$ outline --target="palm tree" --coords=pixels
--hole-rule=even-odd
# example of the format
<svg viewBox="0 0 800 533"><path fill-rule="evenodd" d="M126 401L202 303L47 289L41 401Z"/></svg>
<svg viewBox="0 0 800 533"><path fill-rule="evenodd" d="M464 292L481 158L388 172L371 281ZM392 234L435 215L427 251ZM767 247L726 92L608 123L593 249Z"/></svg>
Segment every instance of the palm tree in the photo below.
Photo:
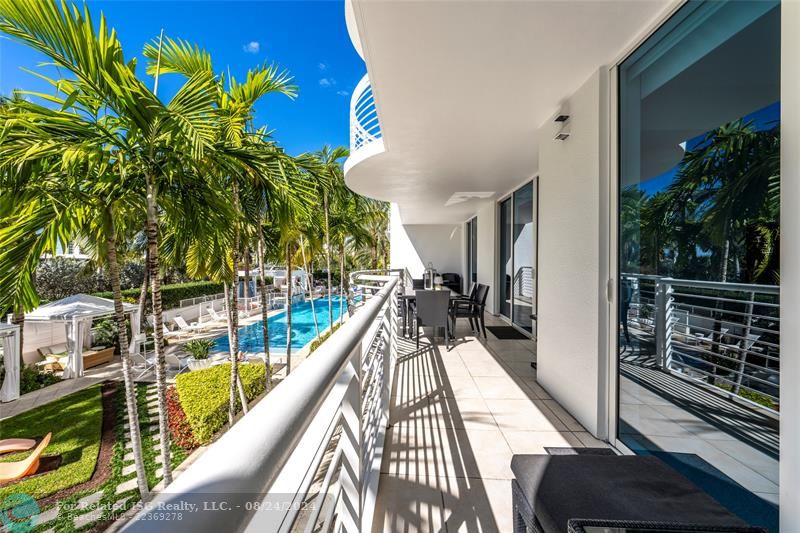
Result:
<svg viewBox="0 0 800 533"><path fill-rule="evenodd" d="M237 403L236 392L240 385L238 375L238 274L240 248L244 222L240 202L240 191L246 179L259 180L272 178L262 172L263 168L254 168L251 161L242 150L253 147L253 134L261 138L265 133L252 131L254 107L260 99L271 93L277 93L292 97L296 94L296 89L287 73L280 71L275 65L266 65L249 70L244 82L240 83L232 76L221 75L217 78L214 102L216 110L213 120L217 148L209 165L218 175L219 183L226 184L229 190L235 215L232 220L233 236L231 250L232 275L229 307L231 375L229 401L229 422L233 422ZM157 47L152 44L145 46L145 56L151 60L150 70L178 73L187 78L187 83L197 75L214 78L210 54L183 41L168 39L160 39ZM267 151L270 145L266 143L255 144L259 150Z"/></svg>
<svg viewBox="0 0 800 533"><path fill-rule="evenodd" d="M724 282L730 278L728 271L732 254L739 253L735 248L736 235L740 235L749 227L762 227L767 235L772 234L768 227L779 217L779 167L780 137L778 127L758 131L751 122L737 120L708 132L695 148L686 152L677 175L667 193L670 200L670 209L675 212L685 211L687 205L692 206L692 215L700 222L719 256L719 279ZM761 263L768 264L771 258L765 257Z"/></svg>
<svg viewBox="0 0 800 533"><path fill-rule="evenodd" d="M349 155L349 150L343 146L332 149L327 145L315 154L322 168L319 174L325 178L321 184L324 220L325 254L327 274L327 281L329 324L333 325L332 277L331 255L332 251L330 235L331 231L330 225L331 201L340 198L344 186L344 179L341 165L339 161Z"/></svg>
<svg viewBox="0 0 800 533"><path fill-rule="evenodd" d="M157 86L152 92L135 76L135 62L126 62L116 33L109 29L102 15L97 33L87 6L82 11L73 4L64 3L62 8L53 0L23 3L12 0L0 0L0 31L48 57L56 66L73 75L70 85L95 103L93 107L115 118L115 125L127 135L107 137L106 147L125 163L125 173L141 176L145 193L150 276L155 327L156 374L162 459L165 485L172 481L166 405L166 373L163 345L163 324L159 275L158 224L160 187L178 183L188 175L195 179L201 174L184 172L187 167L202 162L204 152L212 149L214 131L207 118L214 113L215 80L208 73L199 72L180 87L169 103L165 104L156 96Z"/></svg>
<svg viewBox="0 0 800 533"><path fill-rule="evenodd" d="M23 100L0 103L0 123L6 133L0 151L0 176L11 179L1 184L5 193L0 200L0 251L0 271L11 274L0 279L0 295L26 294L24 298L15 298L28 306L37 299L29 275L45 252L54 254L57 247L80 236L91 241L94 249L105 262L111 282L123 374L130 435L139 492L144 501L149 495L142 452L135 384L132 375L125 316L122 303L117 242L120 224L115 222L130 219L120 213L137 211L139 197L131 193L130 185L119 173L113 154L103 148L106 134L115 131L105 117L94 123L81 116L90 106L80 93L67 102L68 94L50 97L62 102L63 111L54 111ZM23 239L16 238L19 230L28 236Z"/></svg>

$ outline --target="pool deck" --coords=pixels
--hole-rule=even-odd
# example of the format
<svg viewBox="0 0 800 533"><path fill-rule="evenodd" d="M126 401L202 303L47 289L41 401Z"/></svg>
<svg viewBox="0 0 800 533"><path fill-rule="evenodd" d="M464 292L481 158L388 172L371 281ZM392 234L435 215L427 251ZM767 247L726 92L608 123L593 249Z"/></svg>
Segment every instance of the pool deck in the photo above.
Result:
<svg viewBox="0 0 800 533"><path fill-rule="evenodd" d="M74 379L68 379L44 388L28 393L13 401L0 404L0 420L9 418L107 380L122 381L122 365L119 357L115 356L112 362L85 371L84 376ZM216 338L228 333L226 325L220 325L206 331L188 334L180 339L170 339L166 348L167 352L183 352L183 345L190 340ZM279 381L285 377L286 352L270 348L271 361L281 366L274 378ZM310 353L310 342L301 349L292 352L292 369L304 362ZM260 321L262 317L260 311L240 320L239 328ZM135 381L145 383L155 381L155 374L152 370ZM178 371L167 368L167 383L174 383ZM270 310L268 317L274 316L284 310ZM244 352L246 357L260 356L263 354ZM139 374L134 369L134 375ZM347 313L344 321L348 319Z"/></svg>

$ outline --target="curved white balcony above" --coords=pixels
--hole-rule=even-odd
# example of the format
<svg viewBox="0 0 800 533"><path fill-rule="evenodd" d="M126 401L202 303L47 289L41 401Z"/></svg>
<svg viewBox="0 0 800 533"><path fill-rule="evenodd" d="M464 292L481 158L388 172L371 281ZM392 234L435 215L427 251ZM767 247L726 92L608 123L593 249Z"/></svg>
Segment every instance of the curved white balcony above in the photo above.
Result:
<svg viewBox="0 0 800 533"><path fill-rule="evenodd" d="M346 184L361 195L397 203L405 224L463 223L494 195L502 196L538 172L540 146L553 142L545 127L570 96L592 79L600 80L600 66L612 64L645 27L668 7L668 0L597 0L589 2L460 2L456 10L449 2L404 2L351 0L379 116L384 148L380 150L375 143L351 147L353 154L346 168ZM570 109L576 127L581 126L598 136L597 109L604 98L598 83L594 96L585 96ZM574 135L567 143L590 142L586 136Z"/></svg>
<svg viewBox="0 0 800 533"><path fill-rule="evenodd" d="M373 92L368 75L364 75L354 90L351 98L350 117L350 155L344 165L345 174L358 163L372 156L384 152L383 138Z"/></svg>

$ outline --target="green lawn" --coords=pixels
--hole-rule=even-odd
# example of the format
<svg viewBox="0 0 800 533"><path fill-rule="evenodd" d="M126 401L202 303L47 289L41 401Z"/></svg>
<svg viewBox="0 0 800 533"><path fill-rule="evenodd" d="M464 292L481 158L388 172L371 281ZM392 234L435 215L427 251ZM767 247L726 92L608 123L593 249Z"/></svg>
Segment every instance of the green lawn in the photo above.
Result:
<svg viewBox="0 0 800 533"><path fill-rule="evenodd" d="M0 422L0 438L21 437L28 438L40 436L52 432L52 440L43 455L62 454L62 464L57 470L12 484L0 487L0 500L12 493L26 493L37 500L63 489L88 481L94 471L100 447L102 419L101 385L96 385ZM29 452L0 456L0 461L18 460L25 457Z"/></svg>

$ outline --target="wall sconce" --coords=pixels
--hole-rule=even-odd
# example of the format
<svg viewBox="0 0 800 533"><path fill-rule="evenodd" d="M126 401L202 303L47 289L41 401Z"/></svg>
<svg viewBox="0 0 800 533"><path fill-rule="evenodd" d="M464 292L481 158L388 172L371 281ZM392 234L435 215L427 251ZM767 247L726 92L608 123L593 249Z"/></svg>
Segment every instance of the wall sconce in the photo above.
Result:
<svg viewBox="0 0 800 533"><path fill-rule="evenodd" d="M554 119L555 124L556 122L557 130L553 140L559 141L563 141L567 139L570 135L570 115L562 114L558 114Z"/></svg>

